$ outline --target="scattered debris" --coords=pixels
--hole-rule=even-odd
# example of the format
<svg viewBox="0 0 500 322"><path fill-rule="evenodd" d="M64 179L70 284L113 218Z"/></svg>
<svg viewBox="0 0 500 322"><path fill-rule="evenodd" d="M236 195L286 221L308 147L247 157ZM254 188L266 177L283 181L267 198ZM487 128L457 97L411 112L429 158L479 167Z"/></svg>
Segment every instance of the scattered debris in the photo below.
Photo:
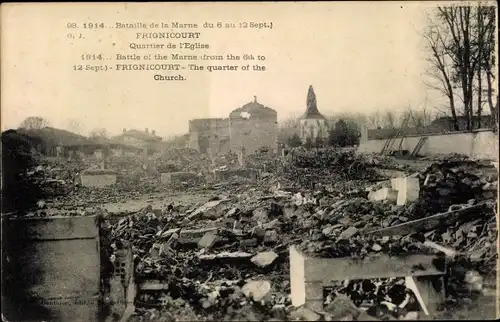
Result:
<svg viewBox="0 0 500 322"><path fill-rule="evenodd" d="M483 277L495 268L497 232L495 210L499 171L492 165L469 160L435 161L422 172L398 165L391 157L373 156L365 157L339 149L307 150L300 148L291 150L284 158L259 154L246 156L244 169L239 169L237 155L219 156L216 162L191 150L181 149L153 157L147 162L136 157L111 158L110 167L118 173L115 186L96 189L82 187L77 174L90 167L86 162L37 167L28 174L49 190L60 191L56 196L43 199L28 216L49 216L51 209L57 208L69 215L83 215L102 211L109 229L109 253L122 242L131 242L135 262L134 277L138 285L135 318L145 321L161 318L229 320L275 320L298 319L308 321L414 319L427 312L419 311L419 296L406 285L404 279L377 279L339 282L325 298L324 312L316 312L305 307L292 308L290 294L289 246L295 245L305 253L324 257L362 259L369 255L419 254L425 251L446 257L449 277L446 292L450 298L460 298L487 289ZM135 200L147 194L147 200L141 199L143 210L111 215L99 209L97 205ZM176 188L186 195L205 194L200 202L175 203L170 198ZM381 177L376 169L396 170L405 175L398 178ZM152 193L163 193L160 208L148 203L161 197ZM162 185L162 173L167 174L172 185ZM214 183L214 169L219 175Z"/></svg>

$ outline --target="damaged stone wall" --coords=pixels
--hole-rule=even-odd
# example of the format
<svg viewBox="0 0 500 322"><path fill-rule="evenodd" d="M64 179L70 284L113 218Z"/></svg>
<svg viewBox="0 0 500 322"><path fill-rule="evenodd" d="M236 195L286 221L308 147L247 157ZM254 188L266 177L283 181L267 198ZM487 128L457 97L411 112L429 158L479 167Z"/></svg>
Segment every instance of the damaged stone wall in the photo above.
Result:
<svg viewBox="0 0 500 322"><path fill-rule="evenodd" d="M471 133L450 133L434 135L428 133L428 139L424 144L418 154L424 156L453 153L466 155L475 158L497 159L498 155L498 135L491 131L476 131ZM366 153L380 153L387 139L378 139L376 140L368 140L360 144L357 152ZM402 150L407 150L412 152L422 136L408 136L403 139ZM400 138L396 138L393 148L399 146Z"/></svg>
<svg viewBox="0 0 500 322"><path fill-rule="evenodd" d="M244 147L247 154L251 154L262 148L269 148L276 152L277 150L277 111L260 104L255 99L255 101L235 110L231 112L229 117L230 121L230 150L235 153L239 152Z"/></svg>
<svg viewBox="0 0 500 322"><path fill-rule="evenodd" d="M201 153L216 154L229 152L229 120L220 118L212 118L210 119L201 119L191 120L189 123L189 147L196 150Z"/></svg>

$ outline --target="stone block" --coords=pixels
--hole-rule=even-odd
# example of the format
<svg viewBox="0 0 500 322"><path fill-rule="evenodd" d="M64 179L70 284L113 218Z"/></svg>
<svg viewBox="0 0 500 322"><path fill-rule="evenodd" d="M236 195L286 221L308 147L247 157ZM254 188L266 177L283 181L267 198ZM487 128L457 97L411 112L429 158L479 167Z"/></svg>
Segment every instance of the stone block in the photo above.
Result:
<svg viewBox="0 0 500 322"><path fill-rule="evenodd" d="M5 229L2 239L2 251L11 260L7 263L2 263L2 269L12 272L11 279L4 280L2 286L2 297L5 293L5 300L2 299L2 313L6 320L13 321L44 320L73 321L81 320L92 321L98 320L100 279L100 252L97 217L92 216L86 217L58 217L11 220L2 220L2 225Z"/></svg>
<svg viewBox="0 0 500 322"><path fill-rule="evenodd" d="M375 191L371 191L368 195L369 200L376 201L384 201L386 200L390 202L396 202L397 200L398 195L398 191L394 189L388 188L383 188Z"/></svg>
<svg viewBox="0 0 500 322"><path fill-rule="evenodd" d="M245 169L225 170L221 170L215 169L214 172L215 179L221 181L228 180L231 178L236 177L240 177L247 178L249 179L254 180L258 179L260 174L258 170L256 169Z"/></svg>
<svg viewBox="0 0 500 322"><path fill-rule="evenodd" d="M393 178L390 180L391 184L391 188L399 191L401 188L401 183L404 178Z"/></svg>
<svg viewBox="0 0 500 322"><path fill-rule="evenodd" d="M266 267L272 264L278 257L276 253L272 251L267 251L269 252L261 252L256 255L252 257L251 262L257 266L262 267Z"/></svg>
<svg viewBox="0 0 500 322"><path fill-rule="evenodd" d="M206 232L204 236L199 240L198 245L200 248L204 248L208 249L212 247L215 243L217 239L217 235L216 231L208 231L210 232Z"/></svg>
<svg viewBox="0 0 500 322"><path fill-rule="evenodd" d="M265 298L268 295L271 290L271 284L269 281L263 280L257 280L253 281L250 281L245 284L242 288L242 292L244 293L246 297L251 298L255 301L258 302Z"/></svg>
<svg viewBox="0 0 500 322"><path fill-rule="evenodd" d="M354 235L358 232L358 229L352 226L348 228L340 234L340 239L348 239Z"/></svg>
<svg viewBox="0 0 500 322"><path fill-rule="evenodd" d="M210 227L208 228L204 228L189 230L181 230L180 235L182 237L191 239L195 240L203 238L203 237L209 233L214 234L212 235L217 235L217 233L220 228L221 227ZM177 230L179 229L174 229Z"/></svg>
<svg viewBox="0 0 500 322"><path fill-rule="evenodd" d="M216 219L222 217L227 210L230 206L228 203L230 199L224 199L222 200L216 200L210 201L206 203L197 209L191 214L187 217L191 220L197 217L203 217L209 219Z"/></svg>
<svg viewBox="0 0 500 322"><path fill-rule="evenodd" d="M92 187L97 188L109 186L116 184L117 176L116 172L109 170L87 170L83 171L80 177L82 186L87 187Z"/></svg>
<svg viewBox="0 0 500 322"><path fill-rule="evenodd" d="M173 172L169 173L162 173L161 176L160 180L162 184L167 184L165 185L174 184L180 184L180 183L188 181L197 179L197 174L192 172Z"/></svg>
<svg viewBox="0 0 500 322"><path fill-rule="evenodd" d="M399 181L398 185L399 187L397 195L397 205L404 205L409 202L417 201L419 197L420 188L420 184L418 178L406 177Z"/></svg>
<svg viewBox="0 0 500 322"><path fill-rule="evenodd" d="M291 295L293 306L300 306L305 305L309 308L318 311L322 311L323 307L322 291L324 287L328 287L333 286L332 282L342 280L368 279L415 276L413 277L426 276L443 276L447 268L439 269L434 264L436 257L433 255L425 255L421 254L396 257L383 254L369 257L362 259L340 258L323 258L308 256L304 255L293 246L289 249L290 267ZM418 271L415 267L419 267Z"/></svg>

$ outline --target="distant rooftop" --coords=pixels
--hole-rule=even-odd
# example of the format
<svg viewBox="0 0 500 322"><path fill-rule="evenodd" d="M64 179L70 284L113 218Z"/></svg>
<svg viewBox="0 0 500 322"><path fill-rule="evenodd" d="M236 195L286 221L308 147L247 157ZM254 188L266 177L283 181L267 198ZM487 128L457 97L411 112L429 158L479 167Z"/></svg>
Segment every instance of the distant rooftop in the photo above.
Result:
<svg viewBox="0 0 500 322"><path fill-rule="evenodd" d="M132 130L129 130L125 131L121 134L115 137L116 138L127 136L133 137L144 141L157 141L162 139L161 137L154 134L154 131L150 133L146 131Z"/></svg>

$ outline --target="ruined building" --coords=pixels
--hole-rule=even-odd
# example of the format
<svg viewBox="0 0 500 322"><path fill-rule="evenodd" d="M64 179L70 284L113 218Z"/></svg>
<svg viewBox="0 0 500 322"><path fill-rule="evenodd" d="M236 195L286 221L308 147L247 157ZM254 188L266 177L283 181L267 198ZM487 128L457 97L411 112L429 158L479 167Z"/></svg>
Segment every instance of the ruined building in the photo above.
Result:
<svg viewBox="0 0 500 322"><path fill-rule="evenodd" d="M156 135L156 130L149 131L147 127L144 131L141 131L133 129L129 130L125 129L124 128L122 134L116 136L112 139L114 143L121 144L135 148L141 150L145 153L149 154L153 153L158 150L158 144L161 144L162 138ZM121 152L117 154L121 154Z"/></svg>
<svg viewBox="0 0 500 322"><path fill-rule="evenodd" d="M276 111L257 102L257 98L254 96L254 101L232 111L229 116L230 148L232 152L237 153L244 147L245 153L250 154L261 149L267 149L277 152L277 113Z"/></svg>
<svg viewBox="0 0 500 322"><path fill-rule="evenodd" d="M155 130L153 130L150 133L147 127L144 131L135 130L133 129L129 130L123 129L123 133L119 135L114 137L114 141L141 148L145 148L149 147L149 145L153 143L162 141L162 138L159 136L157 136Z"/></svg>
<svg viewBox="0 0 500 322"><path fill-rule="evenodd" d="M309 138L314 141L317 137L326 138L328 137L329 126L326 118L318 111L316 97L312 85L310 85L308 90L307 99L307 107L306 111L300 120L300 135L303 142L304 142Z"/></svg>
<svg viewBox="0 0 500 322"><path fill-rule="evenodd" d="M229 140L229 119L217 118L211 118L207 119L197 119L189 121L189 147L198 151L201 153L206 153L211 155L215 155L219 153L223 154L229 152L230 147Z"/></svg>
<svg viewBox="0 0 500 322"><path fill-rule="evenodd" d="M202 153L211 155L224 154L229 152L238 153L244 148L247 155L261 149L277 152L277 111L258 103L255 96L254 101L234 110L230 113L229 118L220 118L194 119L189 122L189 147Z"/></svg>

